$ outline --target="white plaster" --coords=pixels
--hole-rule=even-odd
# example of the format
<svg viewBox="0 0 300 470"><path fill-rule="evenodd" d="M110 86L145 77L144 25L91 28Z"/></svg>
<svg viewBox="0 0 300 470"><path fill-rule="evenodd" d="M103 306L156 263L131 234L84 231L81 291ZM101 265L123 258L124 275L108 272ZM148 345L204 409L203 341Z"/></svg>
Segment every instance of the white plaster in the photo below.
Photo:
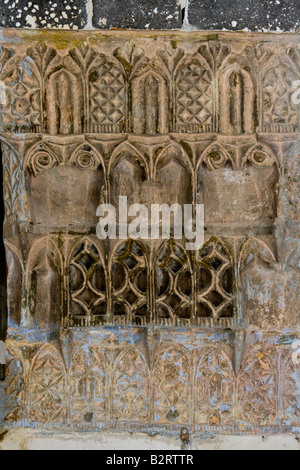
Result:
<svg viewBox="0 0 300 470"><path fill-rule="evenodd" d="M179 438L162 436L161 435L151 436L141 433L132 434L127 432L101 432L97 433L71 432L67 433L26 429L10 430L9 432L0 443L0 450L116 450L120 451L131 450L135 451L142 450L147 450L156 451L162 450L175 451L182 450L182 443ZM265 436L250 435L238 436L221 435L201 438L191 437L191 443L185 448L187 450L300 450L299 438L291 434L283 434L265 437Z"/></svg>
<svg viewBox="0 0 300 470"><path fill-rule="evenodd" d="M91 30L95 29L93 26L92 22L93 20L93 0L87 0L86 3L87 18L87 22L84 28L86 30Z"/></svg>

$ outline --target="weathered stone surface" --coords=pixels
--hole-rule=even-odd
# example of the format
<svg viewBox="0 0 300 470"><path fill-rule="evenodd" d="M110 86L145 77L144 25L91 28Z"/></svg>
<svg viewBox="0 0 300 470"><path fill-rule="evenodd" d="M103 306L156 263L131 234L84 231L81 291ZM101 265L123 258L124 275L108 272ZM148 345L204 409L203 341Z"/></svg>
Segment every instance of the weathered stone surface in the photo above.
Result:
<svg viewBox="0 0 300 470"><path fill-rule="evenodd" d="M4 423L8 426L22 425L65 430L99 430L106 429L140 431L149 433L168 430L176 434L183 428L192 429L196 432L225 432L234 434L237 429L249 432L295 432L299 427L299 369L293 361L295 334L292 330L280 335L256 333L249 334L240 369L235 376L232 361L234 347L230 332L217 332L183 331L174 329L156 330L154 341L145 338L143 328L116 330L112 328L102 330L77 328L52 340L50 333L23 335L23 341L8 340L8 371L5 390L6 397L5 404Z"/></svg>
<svg viewBox="0 0 300 470"><path fill-rule="evenodd" d="M31 2L20 0L1 0L0 9L0 26L5 27L21 28L25 27L38 28L56 28L79 29L85 26L87 19L86 0L46 0L35 0Z"/></svg>
<svg viewBox="0 0 300 470"><path fill-rule="evenodd" d="M103 29L112 28L149 29L180 29L181 25L181 10L177 0L154 0L150 2L147 0L140 0L138 3L134 0L127 0L125 4L123 0L99 1L94 2L94 12L93 23L95 27Z"/></svg>
<svg viewBox="0 0 300 470"><path fill-rule="evenodd" d="M188 0L188 18L189 24L201 30L221 30L225 29L233 31L245 30L252 31L297 31L300 27L300 5L298 0L268 0L264 1L250 0Z"/></svg>
<svg viewBox="0 0 300 470"><path fill-rule="evenodd" d="M300 72L299 35L252 35L224 33L208 38L206 34L131 32L79 33L22 33L22 42L16 32L5 30L1 58L1 136L4 168L5 236L8 263L9 315L7 373L5 389L4 421L6 426L37 426L68 430L125 430L179 434L186 428L194 432L259 433L297 432L299 425L299 222L298 201L299 124L298 83ZM185 240L99 240L96 234L96 209L100 202L115 204L119 196L128 196L128 203L205 204L205 244L195 252L185 251Z"/></svg>

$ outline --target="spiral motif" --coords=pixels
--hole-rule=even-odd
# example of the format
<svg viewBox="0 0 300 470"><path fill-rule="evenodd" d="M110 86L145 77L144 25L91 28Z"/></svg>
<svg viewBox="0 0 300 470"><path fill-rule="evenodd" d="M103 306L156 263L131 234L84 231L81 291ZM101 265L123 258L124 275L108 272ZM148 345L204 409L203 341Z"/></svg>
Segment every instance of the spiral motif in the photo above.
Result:
<svg viewBox="0 0 300 470"><path fill-rule="evenodd" d="M205 159L205 162L207 166L211 171L219 169L223 167L227 163L228 159L228 158L222 151L221 153L219 149L212 149L208 155Z"/></svg>
<svg viewBox="0 0 300 470"><path fill-rule="evenodd" d="M248 161L257 167L268 167L273 166L274 162L275 163L273 158L264 151L263 148L259 146L252 152L248 159Z"/></svg>
<svg viewBox="0 0 300 470"><path fill-rule="evenodd" d="M86 153L81 153L76 156L75 164L80 168L86 169L91 168L96 168L96 162L94 156L90 153L84 152Z"/></svg>
<svg viewBox="0 0 300 470"><path fill-rule="evenodd" d="M32 168L35 175L36 175L43 172L51 170L54 166L58 164L58 163L54 157L50 154L44 151L42 151L37 153L34 157L32 161Z"/></svg>

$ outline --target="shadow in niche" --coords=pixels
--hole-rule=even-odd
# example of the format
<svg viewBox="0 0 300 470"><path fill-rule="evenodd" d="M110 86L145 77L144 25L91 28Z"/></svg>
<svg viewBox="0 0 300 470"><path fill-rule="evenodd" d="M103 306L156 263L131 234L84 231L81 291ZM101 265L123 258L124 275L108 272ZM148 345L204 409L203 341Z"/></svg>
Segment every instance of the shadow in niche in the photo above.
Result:
<svg viewBox="0 0 300 470"><path fill-rule="evenodd" d="M3 179L2 156L2 150L0 144L0 183L1 187L0 196L0 257L0 340L3 341L5 340L7 325L7 302L6 279L7 274L6 271L6 261L3 237L4 208L3 189ZM0 364L0 380L3 381L5 377L5 365Z"/></svg>

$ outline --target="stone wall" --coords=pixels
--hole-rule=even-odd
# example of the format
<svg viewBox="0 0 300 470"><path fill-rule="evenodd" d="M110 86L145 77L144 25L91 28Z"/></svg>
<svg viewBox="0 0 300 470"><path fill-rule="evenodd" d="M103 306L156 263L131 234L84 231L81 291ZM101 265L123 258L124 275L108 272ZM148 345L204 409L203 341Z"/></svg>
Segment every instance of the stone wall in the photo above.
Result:
<svg viewBox="0 0 300 470"><path fill-rule="evenodd" d="M0 7L0 27L33 28L92 29L126 28L135 29L165 29L208 30L254 31L296 32L299 28L300 6L298 0L268 0L263 2L255 0L127 0L58 0L23 2L25 0L2 0Z"/></svg>

